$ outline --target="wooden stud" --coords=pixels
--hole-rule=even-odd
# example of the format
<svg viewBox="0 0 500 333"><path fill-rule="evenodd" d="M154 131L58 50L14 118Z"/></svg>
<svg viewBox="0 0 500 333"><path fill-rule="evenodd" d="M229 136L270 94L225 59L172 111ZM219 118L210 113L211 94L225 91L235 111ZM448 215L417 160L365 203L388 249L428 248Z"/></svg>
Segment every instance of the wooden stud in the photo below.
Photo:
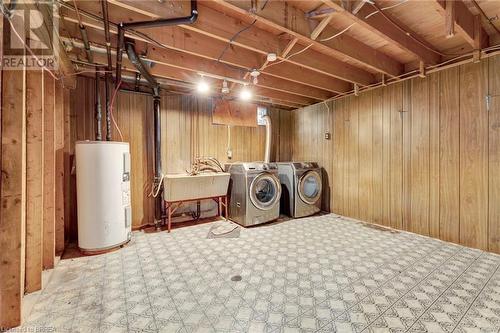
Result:
<svg viewBox="0 0 500 333"><path fill-rule="evenodd" d="M64 233L65 229L64 212L64 142L65 121L64 116L64 89L60 81L56 82L55 97L55 103L54 126L55 133L54 137L55 155L55 231L55 251L56 255L61 255L64 250L65 242L65 237Z"/></svg>
<svg viewBox="0 0 500 333"><path fill-rule="evenodd" d="M43 84L44 130L44 182L43 186L44 190L43 201L44 205L43 226L43 269L49 269L54 267L55 249L55 117L54 99L55 89L55 80L46 72L44 72Z"/></svg>
<svg viewBox="0 0 500 333"><path fill-rule="evenodd" d="M27 148L26 157L27 161L26 178L27 193L26 212L26 265L25 290L27 293L36 291L41 289L42 285L42 258L43 210L43 141L44 130L42 86L43 75L41 70L27 70L26 87L26 107L27 137L26 142Z"/></svg>
<svg viewBox="0 0 500 333"><path fill-rule="evenodd" d="M1 273L0 284L0 326L3 330L21 325L21 302L24 291L25 244L26 180L26 129L25 106L25 71L19 70L8 70L2 69L1 74L2 97L1 126L1 168L2 180L0 190L1 207L0 212L0 269Z"/></svg>

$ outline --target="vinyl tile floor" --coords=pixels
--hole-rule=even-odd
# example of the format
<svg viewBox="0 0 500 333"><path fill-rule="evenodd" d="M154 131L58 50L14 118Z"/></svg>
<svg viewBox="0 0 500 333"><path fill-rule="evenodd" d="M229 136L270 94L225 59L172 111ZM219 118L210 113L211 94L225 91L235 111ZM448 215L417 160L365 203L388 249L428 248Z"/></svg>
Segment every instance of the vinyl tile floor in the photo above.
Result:
<svg viewBox="0 0 500 333"><path fill-rule="evenodd" d="M331 214L242 229L239 238L206 239L211 223L177 229L169 234L135 232L129 245L118 251L102 255L62 260L55 269L53 276L41 294L24 324L24 330L45 329L51 332L294 332L455 332L472 333L479 332L498 333L500 329L500 256L405 232L392 232L369 227L362 222Z"/></svg>

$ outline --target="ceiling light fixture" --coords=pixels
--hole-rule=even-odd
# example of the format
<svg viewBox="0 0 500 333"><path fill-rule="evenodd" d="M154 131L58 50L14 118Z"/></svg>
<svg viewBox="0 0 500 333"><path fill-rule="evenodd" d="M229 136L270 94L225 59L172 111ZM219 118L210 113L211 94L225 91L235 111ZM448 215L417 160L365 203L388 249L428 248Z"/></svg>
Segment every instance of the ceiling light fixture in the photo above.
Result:
<svg viewBox="0 0 500 333"><path fill-rule="evenodd" d="M203 75L200 80L197 84L197 91L202 94L206 94L209 90L209 86L207 82L204 80Z"/></svg>
<svg viewBox="0 0 500 333"><path fill-rule="evenodd" d="M255 69L254 69L250 72L250 76L251 75L253 79L252 80L254 85L257 85L258 83L258 76L261 74L259 70Z"/></svg>
<svg viewBox="0 0 500 333"><path fill-rule="evenodd" d="M227 81L224 79L222 86L222 88L221 92L224 94L228 94L230 90L229 90Z"/></svg>
<svg viewBox="0 0 500 333"><path fill-rule="evenodd" d="M267 61L269 62L273 62L277 60L277 54L275 53L268 53L267 56Z"/></svg>
<svg viewBox="0 0 500 333"><path fill-rule="evenodd" d="M252 97L252 93L245 85L240 91L239 96L241 100L245 101L249 101Z"/></svg>

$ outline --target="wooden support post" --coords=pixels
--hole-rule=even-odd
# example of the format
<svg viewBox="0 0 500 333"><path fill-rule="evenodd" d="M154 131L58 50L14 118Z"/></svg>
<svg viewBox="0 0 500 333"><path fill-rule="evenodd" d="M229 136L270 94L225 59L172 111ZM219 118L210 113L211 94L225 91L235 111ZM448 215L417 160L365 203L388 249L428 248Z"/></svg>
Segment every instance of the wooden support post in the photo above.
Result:
<svg viewBox="0 0 500 333"><path fill-rule="evenodd" d="M0 220L0 328L6 329L21 325L21 303L24 287L25 229L26 193L26 145L25 90L25 72L20 70L2 70L1 131L1 178L0 197L1 201ZM0 28L2 23L0 19Z"/></svg>
<svg viewBox="0 0 500 333"><path fill-rule="evenodd" d="M64 89L61 82L56 82L55 99L55 117L54 121L55 125L55 252L57 256L63 253L65 241L64 228L65 221L64 223L64 127L65 123L64 114Z"/></svg>
<svg viewBox="0 0 500 333"><path fill-rule="evenodd" d="M43 231L43 269L49 269L54 267L55 247L55 142L54 138L55 130L54 114L55 114L54 102L55 80L46 71L44 74L44 95L44 176L44 208Z"/></svg>
<svg viewBox="0 0 500 333"><path fill-rule="evenodd" d="M41 289L42 285L42 248L43 218L43 96L42 85L43 75L41 70L28 70L26 76L26 120L27 124L26 149L26 189L27 193L26 212L26 263L25 290L27 293L36 291Z"/></svg>

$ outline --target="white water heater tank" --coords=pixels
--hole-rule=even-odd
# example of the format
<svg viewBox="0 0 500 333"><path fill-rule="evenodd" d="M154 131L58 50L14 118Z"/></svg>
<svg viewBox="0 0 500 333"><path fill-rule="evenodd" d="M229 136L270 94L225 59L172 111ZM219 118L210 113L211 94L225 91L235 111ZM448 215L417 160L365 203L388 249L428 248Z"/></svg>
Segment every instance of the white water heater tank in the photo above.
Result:
<svg viewBox="0 0 500 333"><path fill-rule="evenodd" d="M77 192L78 230L78 246L82 251L91 253L112 249L129 241L131 237L131 222L130 160L129 144L123 142L101 141L78 141L76 145L76 170Z"/></svg>

